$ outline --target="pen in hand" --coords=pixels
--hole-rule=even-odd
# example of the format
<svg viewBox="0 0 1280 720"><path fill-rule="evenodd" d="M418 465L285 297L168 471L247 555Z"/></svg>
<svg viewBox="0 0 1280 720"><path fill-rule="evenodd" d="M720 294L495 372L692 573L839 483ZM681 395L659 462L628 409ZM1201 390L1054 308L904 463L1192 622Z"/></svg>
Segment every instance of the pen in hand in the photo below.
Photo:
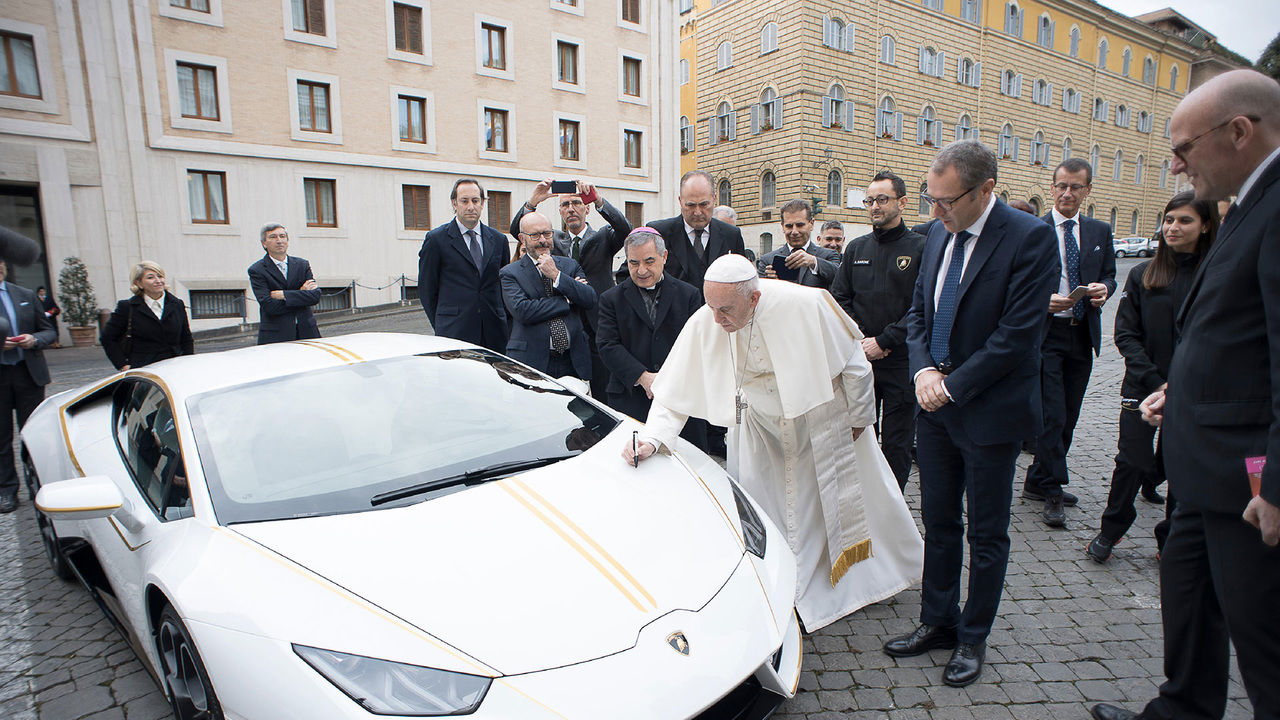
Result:
<svg viewBox="0 0 1280 720"><path fill-rule="evenodd" d="M638 469L638 463L639 459L638 454L638 431L633 430L633 467Z"/></svg>

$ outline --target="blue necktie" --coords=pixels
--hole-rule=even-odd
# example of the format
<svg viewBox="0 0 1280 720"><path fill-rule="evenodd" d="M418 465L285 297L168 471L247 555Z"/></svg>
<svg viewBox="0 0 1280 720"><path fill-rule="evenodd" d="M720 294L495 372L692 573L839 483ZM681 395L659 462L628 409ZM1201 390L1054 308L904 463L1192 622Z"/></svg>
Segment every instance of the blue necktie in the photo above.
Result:
<svg viewBox="0 0 1280 720"><path fill-rule="evenodd" d="M1062 222L1063 230L1068 286L1068 293L1080 285L1079 260L1079 246L1072 230L1076 221L1069 219ZM1078 321L1083 319L1085 312L1085 300L1081 299L1071 309L1074 319Z"/></svg>
<svg viewBox="0 0 1280 720"><path fill-rule="evenodd" d="M949 362L950 357L949 339L954 319L957 301L958 291L964 265L964 244L973 235L966 231L962 231L954 236L951 260L944 281L941 293L934 316L930 347L930 352L935 362L940 364Z"/></svg>

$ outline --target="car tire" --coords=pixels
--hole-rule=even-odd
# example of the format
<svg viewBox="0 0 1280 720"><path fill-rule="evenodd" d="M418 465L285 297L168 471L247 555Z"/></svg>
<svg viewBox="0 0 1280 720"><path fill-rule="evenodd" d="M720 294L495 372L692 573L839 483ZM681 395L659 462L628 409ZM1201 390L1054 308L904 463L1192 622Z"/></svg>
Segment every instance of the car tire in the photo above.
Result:
<svg viewBox="0 0 1280 720"><path fill-rule="evenodd" d="M74 573L65 555L62 551L58 536L51 520L35 506L34 500L40 488L40 484L36 470L25 449L23 447L22 460L26 483L31 500L46 557L55 576L63 580L70 580L74 579Z"/></svg>
<svg viewBox="0 0 1280 720"><path fill-rule="evenodd" d="M1127 257L1125 252L1121 250L1117 250L1115 253L1115 257L1118 258L1123 258Z"/></svg>
<svg viewBox="0 0 1280 720"><path fill-rule="evenodd" d="M1139 256L1142 257L1151 257L1153 253L1147 250L1142 250L1144 251L1140 251Z"/></svg>
<svg viewBox="0 0 1280 720"><path fill-rule="evenodd" d="M179 616L172 606L166 604L161 611L155 634L155 643L160 662L161 680L176 720L222 720L224 716L209 677L190 634Z"/></svg>

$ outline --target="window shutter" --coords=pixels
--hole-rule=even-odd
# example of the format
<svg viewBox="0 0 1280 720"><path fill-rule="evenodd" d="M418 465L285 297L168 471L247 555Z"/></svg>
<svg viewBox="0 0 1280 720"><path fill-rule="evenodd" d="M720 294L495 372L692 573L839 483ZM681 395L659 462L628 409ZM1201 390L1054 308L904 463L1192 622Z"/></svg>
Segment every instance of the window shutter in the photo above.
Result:
<svg viewBox="0 0 1280 720"><path fill-rule="evenodd" d="M981 62L974 63L973 76L973 80L972 87L979 87L981 83L981 70L982 66Z"/></svg>
<svg viewBox="0 0 1280 720"><path fill-rule="evenodd" d="M1017 35L1021 38L1024 34L1024 28L1025 8L1018 9L1017 22Z"/></svg>
<svg viewBox="0 0 1280 720"><path fill-rule="evenodd" d="M1018 73L1015 78L1014 91L1015 89L1014 97L1018 97L1020 98L1025 87L1026 82L1021 73Z"/></svg>
<svg viewBox="0 0 1280 720"><path fill-rule="evenodd" d="M824 96L822 99L822 127L830 127L832 123L832 98L828 96Z"/></svg>
<svg viewBox="0 0 1280 720"><path fill-rule="evenodd" d="M958 141L962 139L962 127L960 123L956 123L954 130L954 140Z"/></svg>
<svg viewBox="0 0 1280 720"><path fill-rule="evenodd" d="M750 106L750 133L753 135L759 134L761 130L760 126L761 104L754 104Z"/></svg>
<svg viewBox="0 0 1280 720"><path fill-rule="evenodd" d="M421 11L414 12L410 11L408 15L407 31L408 35L408 46L410 51L416 53L422 53L423 49L421 19Z"/></svg>
<svg viewBox="0 0 1280 720"><path fill-rule="evenodd" d="M926 58L926 49L924 46L920 46L918 50L919 56L918 65L920 73L929 73L931 69L928 65Z"/></svg>
<svg viewBox="0 0 1280 720"><path fill-rule="evenodd" d="M1017 161L1019 157L1019 139L1016 135L1012 138L1011 151L1011 158L1015 161Z"/></svg>
<svg viewBox="0 0 1280 720"><path fill-rule="evenodd" d="M897 112L895 116L896 126L896 130L894 138L896 140L901 140L903 136L903 113Z"/></svg>
<svg viewBox="0 0 1280 720"><path fill-rule="evenodd" d="M1046 86L1045 94L1042 102L1046 105L1050 105L1053 92L1053 84L1049 82Z"/></svg>
<svg viewBox="0 0 1280 720"><path fill-rule="evenodd" d="M779 97L773 101L773 127L776 129L781 129L782 125L782 98Z"/></svg>
<svg viewBox="0 0 1280 720"><path fill-rule="evenodd" d="M886 115L883 110L878 110L876 113L876 137L878 138L883 136L886 132L885 123Z"/></svg>
<svg viewBox="0 0 1280 720"><path fill-rule="evenodd" d="M729 126L728 139L732 140L736 139L736 111L731 110L729 114Z"/></svg>
<svg viewBox="0 0 1280 720"><path fill-rule="evenodd" d="M408 48L408 24L409 14L404 10L402 6L396 5L394 12L394 24L395 46L398 48Z"/></svg>
<svg viewBox="0 0 1280 720"><path fill-rule="evenodd" d="M1062 110L1069 111L1069 97L1068 90L1064 89L1062 97Z"/></svg>
<svg viewBox="0 0 1280 720"><path fill-rule="evenodd" d="M309 32L316 34L325 35L325 27L324 0L308 0L307 5Z"/></svg>
<svg viewBox="0 0 1280 720"><path fill-rule="evenodd" d="M852 132L854 127L855 111L855 105L853 99L850 98L845 100L845 111L846 117L844 125L844 130L847 132Z"/></svg>
<svg viewBox="0 0 1280 720"><path fill-rule="evenodd" d="M941 124L940 120L935 120L932 125L933 135L932 141L935 148L941 147L941 143L940 139L941 135Z"/></svg>
<svg viewBox="0 0 1280 720"><path fill-rule="evenodd" d="M917 136L916 140L917 144L923 145L925 141L926 125L925 119L921 116L917 116L916 128L917 132Z"/></svg>
<svg viewBox="0 0 1280 720"><path fill-rule="evenodd" d="M716 116L712 116L708 121L708 144L712 146L716 145L718 141L716 124L717 126L717 120Z"/></svg>
<svg viewBox="0 0 1280 720"><path fill-rule="evenodd" d="M1050 24L1049 31L1048 44L1051 49L1053 44L1056 31L1056 20L1052 20Z"/></svg>
<svg viewBox="0 0 1280 720"><path fill-rule="evenodd" d="M957 82L962 84L966 83L965 71L965 65L963 59L957 62L957 73L956 78Z"/></svg>
<svg viewBox="0 0 1280 720"><path fill-rule="evenodd" d="M843 46L842 49L846 51L852 52L854 49L855 31L855 27L851 19L849 23L844 30Z"/></svg>
<svg viewBox="0 0 1280 720"><path fill-rule="evenodd" d="M941 51L936 55L933 75L937 77L943 77L945 69L945 53Z"/></svg>

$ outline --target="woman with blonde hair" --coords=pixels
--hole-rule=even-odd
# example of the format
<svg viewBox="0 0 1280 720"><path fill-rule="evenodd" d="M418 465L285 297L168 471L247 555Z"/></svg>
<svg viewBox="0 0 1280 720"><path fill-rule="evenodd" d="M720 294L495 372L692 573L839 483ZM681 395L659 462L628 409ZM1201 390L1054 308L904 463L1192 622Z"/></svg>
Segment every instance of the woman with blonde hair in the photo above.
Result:
<svg viewBox="0 0 1280 720"><path fill-rule="evenodd" d="M184 302L166 290L164 270L155 262L143 260L133 267L130 274L132 297L119 302L101 332L100 341L111 363L119 370L128 370L177 356L194 354L193 341Z"/></svg>

